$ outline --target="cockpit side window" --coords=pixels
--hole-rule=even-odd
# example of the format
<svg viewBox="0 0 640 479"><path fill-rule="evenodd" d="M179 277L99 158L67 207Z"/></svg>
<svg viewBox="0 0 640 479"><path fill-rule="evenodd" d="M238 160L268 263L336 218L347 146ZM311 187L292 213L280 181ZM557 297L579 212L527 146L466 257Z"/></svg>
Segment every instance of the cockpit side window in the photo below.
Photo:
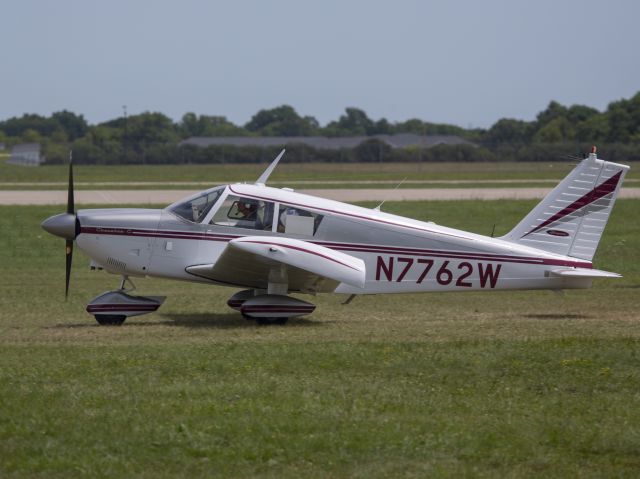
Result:
<svg viewBox="0 0 640 479"><path fill-rule="evenodd" d="M224 187L220 187L213 190L210 190L202 194L171 206L167 209L175 214L191 222L199 223L204 219L224 191Z"/></svg>
<svg viewBox="0 0 640 479"><path fill-rule="evenodd" d="M221 226L226 226L267 231L271 231L273 222L274 204L270 202L232 195L228 195L223 203L214 215L210 223Z"/></svg>

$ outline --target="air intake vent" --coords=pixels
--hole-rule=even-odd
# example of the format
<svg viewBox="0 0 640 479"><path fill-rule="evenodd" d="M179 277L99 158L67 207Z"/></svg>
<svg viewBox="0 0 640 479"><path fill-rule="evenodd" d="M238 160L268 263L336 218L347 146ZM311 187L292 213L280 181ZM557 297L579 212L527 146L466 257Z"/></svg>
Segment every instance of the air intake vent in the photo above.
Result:
<svg viewBox="0 0 640 479"><path fill-rule="evenodd" d="M126 270L126 263L123 262L110 257L108 257L107 260L107 264L110 268L108 269L113 269L122 271Z"/></svg>

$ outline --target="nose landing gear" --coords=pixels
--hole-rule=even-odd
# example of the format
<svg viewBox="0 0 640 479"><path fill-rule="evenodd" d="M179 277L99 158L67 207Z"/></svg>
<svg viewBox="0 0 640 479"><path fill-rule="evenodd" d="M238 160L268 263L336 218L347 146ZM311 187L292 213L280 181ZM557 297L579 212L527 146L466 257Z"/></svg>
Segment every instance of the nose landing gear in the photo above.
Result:
<svg viewBox="0 0 640 479"><path fill-rule="evenodd" d="M94 316L97 322L101 325L121 325L129 317L147 314L156 311L162 304L167 297L161 296L135 296L127 293L135 291L135 286L127 276L123 276L119 289L106 292L94 298L87 306L86 311ZM128 289L124 289L127 281L132 286Z"/></svg>

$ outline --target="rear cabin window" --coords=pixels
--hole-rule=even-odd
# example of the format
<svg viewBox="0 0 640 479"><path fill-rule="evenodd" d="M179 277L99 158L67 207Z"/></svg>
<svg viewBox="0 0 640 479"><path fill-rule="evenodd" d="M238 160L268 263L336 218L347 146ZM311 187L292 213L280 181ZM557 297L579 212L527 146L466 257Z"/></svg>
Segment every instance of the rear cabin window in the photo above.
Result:
<svg viewBox="0 0 640 479"><path fill-rule="evenodd" d="M274 203L248 198L239 197L234 195L229 195L214 215L210 223L216 225L267 231L271 231L273 223Z"/></svg>
<svg viewBox="0 0 640 479"><path fill-rule="evenodd" d="M281 233L305 235L311 236L315 234L324 216L302 209L285 205L280 205L278 217L277 231Z"/></svg>

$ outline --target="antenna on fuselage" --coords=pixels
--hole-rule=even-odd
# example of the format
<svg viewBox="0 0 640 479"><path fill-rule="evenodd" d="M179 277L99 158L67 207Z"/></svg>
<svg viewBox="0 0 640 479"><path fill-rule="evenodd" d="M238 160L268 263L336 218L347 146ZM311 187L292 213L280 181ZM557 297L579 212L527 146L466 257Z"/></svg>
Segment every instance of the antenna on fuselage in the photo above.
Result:
<svg viewBox="0 0 640 479"><path fill-rule="evenodd" d="M376 211L380 211L381 208L386 201L387 200L383 200L379 205L374 208L372 208ZM408 178L409 177L405 177L393 190L394 191L396 191Z"/></svg>
<svg viewBox="0 0 640 479"><path fill-rule="evenodd" d="M258 179L255 184L266 184L267 181L270 175L273 171L284 154L286 150L284 148L275 159L271 163Z"/></svg>

